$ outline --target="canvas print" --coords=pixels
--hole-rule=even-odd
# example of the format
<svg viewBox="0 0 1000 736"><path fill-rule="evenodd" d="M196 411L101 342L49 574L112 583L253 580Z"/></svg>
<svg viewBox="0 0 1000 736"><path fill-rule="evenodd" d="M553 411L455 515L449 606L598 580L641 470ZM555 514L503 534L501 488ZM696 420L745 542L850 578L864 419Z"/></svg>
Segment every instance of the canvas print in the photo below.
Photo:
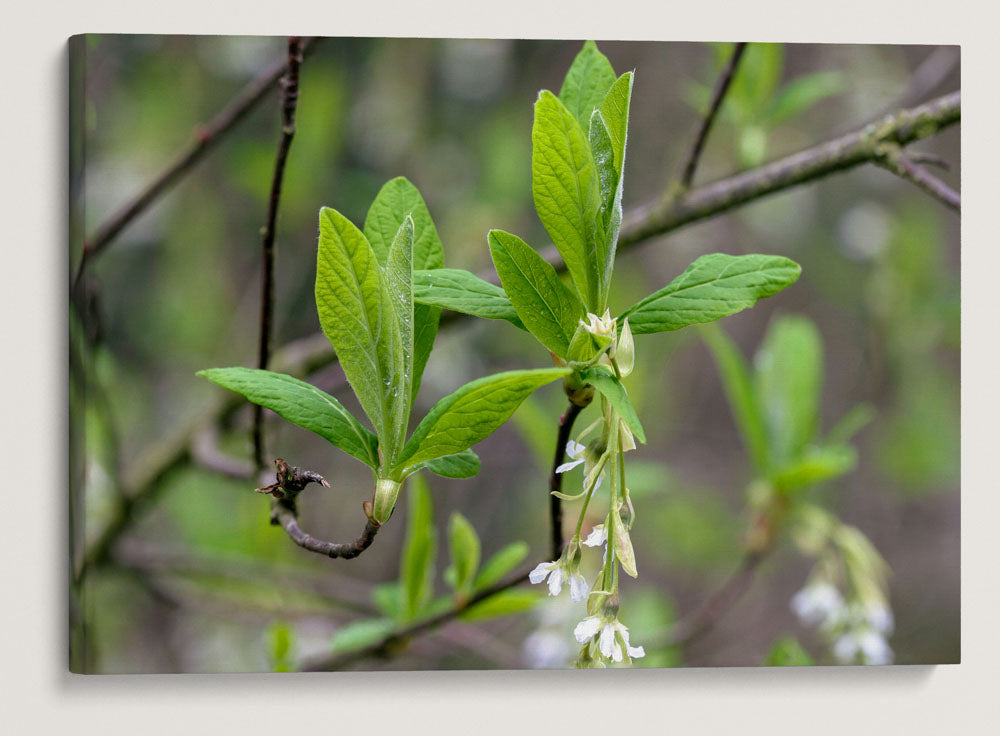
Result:
<svg viewBox="0 0 1000 736"><path fill-rule="evenodd" d="M960 50L953 46L366 38L80 35L69 40L70 670L79 673L114 673L951 664L959 660Z"/></svg>

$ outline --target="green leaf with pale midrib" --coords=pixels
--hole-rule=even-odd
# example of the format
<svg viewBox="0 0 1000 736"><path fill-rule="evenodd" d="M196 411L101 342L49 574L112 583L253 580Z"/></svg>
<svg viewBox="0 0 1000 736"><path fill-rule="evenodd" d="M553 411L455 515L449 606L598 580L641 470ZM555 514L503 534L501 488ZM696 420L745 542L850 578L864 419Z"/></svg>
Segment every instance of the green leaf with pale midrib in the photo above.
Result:
<svg viewBox="0 0 1000 736"><path fill-rule="evenodd" d="M378 467L377 438L373 433L362 426L334 397L307 383L288 375L241 367L202 370L197 374L223 387L241 394L252 402L271 410L283 418L326 439L342 450L374 468Z"/></svg>
<svg viewBox="0 0 1000 736"><path fill-rule="evenodd" d="M627 316L634 335L679 329L688 325L709 322L753 306L759 299L771 296L796 281L802 269L794 261L780 256L748 255L738 256L716 253L700 257L671 283L637 303L619 317L619 323Z"/></svg>
<svg viewBox="0 0 1000 736"><path fill-rule="evenodd" d="M532 136L532 194L538 216L566 264L575 285L589 311L598 312L602 297L599 270L606 261L603 244L599 243L595 229L600 197L597 171L587 137L580 124L557 97L544 89L536 100Z"/></svg>
<svg viewBox="0 0 1000 736"><path fill-rule="evenodd" d="M405 420L401 425L396 422L398 403L408 401L408 396L402 395L407 384L404 352L396 314L380 267L370 245L360 230L335 209L323 208L320 213L320 231L315 292L318 313L323 332L332 343L346 376L379 436L386 459L389 463L398 450L405 430Z"/></svg>
<svg viewBox="0 0 1000 736"><path fill-rule="evenodd" d="M579 321L584 315L584 308L577 295L564 285L554 268L520 238L504 231L492 230L488 236L491 255L505 291L525 326L543 345L560 357L565 357Z"/></svg>
<svg viewBox="0 0 1000 736"><path fill-rule="evenodd" d="M413 255L414 270L442 268L444 261L444 251L438 234L425 202L418 189L404 177L397 177L385 183L376 197L367 214L364 225L364 232L380 264L385 265L387 253L406 215L412 216L414 222Z"/></svg>
<svg viewBox="0 0 1000 736"><path fill-rule="evenodd" d="M607 57L600 52L595 42L589 39L575 58L566 75L559 93L560 99L585 130L594 109L601 105L609 88L615 80L615 72Z"/></svg>
<svg viewBox="0 0 1000 736"><path fill-rule="evenodd" d="M364 233L381 265L385 265L389 248L405 218L411 216L414 224L413 249L413 270L436 269L444 266L444 251L434 223L426 204L418 189L404 177L398 177L389 181L383 186L370 207L364 225ZM419 390L424 369L433 347L440 317L440 309L419 304L414 308L413 321L414 326L411 405Z"/></svg>
<svg viewBox="0 0 1000 736"><path fill-rule="evenodd" d="M488 282L465 270L441 268L414 272L414 299L419 304L449 309L454 311L490 319L502 319L507 321L521 329L525 328L512 304L502 288Z"/></svg>
<svg viewBox="0 0 1000 736"><path fill-rule="evenodd" d="M394 434L394 441L390 446L396 449L404 437L410 414L413 390L414 329L413 271L413 244L414 224L411 216L406 214L390 247L383 270L384 282L396 316L402 350L403 375L394 389L390 404L394 428L399 428Z"/></svg>
<svg viewBox="0 0 1000 736"><path fill-rule="evenodd" d="M623 384L603 366L595 366L581 372L580 376L585 382L589 383L610 401L614 409L622 418L639 441L645 443L646 439L643 428Z"/></svg>
<svg viewBox="0 0 1000 736"><path fill-rule="evenodd" d="M500 373L473 381L437 402L415 430L399 456L397 468L409 467L434 458L461 452L487 437L506 421L522 401L534 390L569 373L568 367Z"/></svg>

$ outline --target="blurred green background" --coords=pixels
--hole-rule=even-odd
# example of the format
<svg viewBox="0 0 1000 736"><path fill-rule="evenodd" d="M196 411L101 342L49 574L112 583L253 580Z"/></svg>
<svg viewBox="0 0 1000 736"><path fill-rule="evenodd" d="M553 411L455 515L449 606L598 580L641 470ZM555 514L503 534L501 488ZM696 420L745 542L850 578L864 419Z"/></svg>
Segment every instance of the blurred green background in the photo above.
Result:
<svg viewBox="0 0 1000 736"><path fill-rule="evenodd" d="M804 314L816 324L824 341L823 431L859 402L874 406L877 418L856 437L858 469L812 495L870 537L892 568L890 591L898 628L891 640L899 664L959 660L959 218L913 186L872 165L774 196L622 253L611 305L620 309L670 280L700 254L714 252L783 254L803 264L802 280L782 294L720 324L750 356L776 314ZM303 64L296 134L288 161L278 231L276 345L318 332L313 292L318 209L333 205L358 224L384 181L403 174L420 188L444 242L448 266L480 272L490 267L485 232L494 227L516 232L538 248L549 242L533 210L530 191L531 107L540 88L558 89L580 42L327 38ZM76 549L98 537L115 512L117 488L149 450L197 417L222 391L193 375L203 367L256 364L260 245L279 129L278 96L274 93L174 188L121 234L90 270L92 298L84 331L72 322L73 341L88 339L84 374L71 376L71 415L78 433ZM256 485L181 462L115 547L108 563L88 572L74 601L74 656L96 672L192 672L282 669L325 651L342 626L372 613L372 586L397 578L407 512L405 502L368 553L354 561L327 561L298 548L268 522L268 501L250 490ZM623 582L623 616L638 644L661 635L677 617L696 608L739 563L749 465L708 349L693 330L641 339L630 385L650 442L630 456L639 580ZM283 37L88 36L75 73L86 89L82 109L83 176L78 194L87 233L144 184L249 80L286 53ZM707 182L850 131L899 106L916 104L960 86L957 47L752 44L709 141L695 182ZM438 591L447 557L448 516L457 509L476 526L486 556L514 540L527 541L532 563L548 558L546 475L564 398L556 384L539 392L499 432L477 447L484 470L470 482L429 478L438 529ZM598 41L618 72L635 69L624 210L656 198L677 174L729 45ZM388 660L366 661L365 668L458 668L555 666L572 658L570 631L580 612L551 598L523 614L475 624L452 623ZM780 637L793 636L820 662L823 648L789 611L788 600L803 585L811 564L786 545L768 560L746 597L707 635L683 651L653 651L639 666L757 665ZM351 539L360 529L359 505L372 494L368 472L316 436L271 417L268 452L325 474L334 488L310 490L302 499L303 527L320 538ZM466 381L499 370L546 364L532 338L505 323L465 320L440 331L414 414ZM959 177L959 129L955 127L912 146L951 162L941 177L956 187ZM224 426L219 446L237 459L249 458L249 410L243 409ZM325 389L339 381L334 368L309 379Z"/></svg>

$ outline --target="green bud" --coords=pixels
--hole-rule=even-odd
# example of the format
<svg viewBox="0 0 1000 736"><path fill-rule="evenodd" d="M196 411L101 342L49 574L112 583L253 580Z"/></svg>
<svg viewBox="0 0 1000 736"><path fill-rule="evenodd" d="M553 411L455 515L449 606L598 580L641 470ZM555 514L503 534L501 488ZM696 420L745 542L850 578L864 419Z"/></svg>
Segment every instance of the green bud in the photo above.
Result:
<svg viewBox="0 0 1000 736"><path fill-rule="evenodd" d="M623 324L621 332L617 337L615 344L610 353L610 356L615 359L622 377L630 375L634 368L635 353L634 338L629 323L628 318L626 318Z"/></svg>
<svg viewBox="0 0 1000 736"><path fill-rule="evenodd" d="M401 483L390 479L381 478L377 480L374 499L373 516L374 520L380 524L385 523L391 515L401 488Z"/></svg>

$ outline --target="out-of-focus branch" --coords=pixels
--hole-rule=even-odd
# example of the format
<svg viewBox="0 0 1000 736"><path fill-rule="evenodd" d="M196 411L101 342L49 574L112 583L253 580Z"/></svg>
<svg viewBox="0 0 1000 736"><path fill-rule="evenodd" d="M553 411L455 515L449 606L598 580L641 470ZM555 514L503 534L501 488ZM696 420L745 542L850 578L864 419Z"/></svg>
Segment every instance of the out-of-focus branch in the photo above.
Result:
<svg viewBox="0 0 1000 736"><path fill-rule="evenodd" d="M709 107L701 121L697 135L688 154L676 189L670 189L668 196L689 189L693 180L697 165L709 133L738 67L741 58L748 43L740 42L735 45L733 52L727 64L720 75L713 90Z"/></svg>
<svg viewBox="0 0 1000 736"><path fill-rule="evenodd" d="M288 40L287 72L281 81L282 95L281 106L282 124L270 192L266 223L262 231L262 265L258 365L258 369L267 369L270 357L272 342L272 329L274 306L274 277L276 228L285 166L295 131L295 115L299 93L299 76L302 59L302 39L293 35ZM263 407L254 404L252 435L255 467L260 471L265 467L263 429Z"/></svg>
<svg viewBox="0 0 1000 736"><path fill-rule="evenodd" d="M710 598L688 618L682 621L671 630L665 643L669 646L681 646L689 644L712 629L718 622L742 597L749 588L760 564L766 556L764 552L747 552L738 568Z"/></svg>
<svg viewBox="0 0 1000 736"><path fill-rule="evenodd" d="M82 275L89 264L106 249L118 234L190 170L265 98L278 83L286 69L286 62L284 58L246 85L209 123L195 127L194 139L172 161L139 192L101 223L89 237L85 239L74 283L79 283ZM321 39L311 38L304 42L302 50L304 54L312 50Z"/></svg>
<svg viewBox="0 0 1000 736"><path fill-rule="evenodd" d="M561 492L563 475L557 472L557 468L564 462L565 453L574 422L578 416L593 397L592 388L585 403L570 401L566 411L559 419L556 448L549 480L550 502L551 547L552 560L560 558L565 543L563 529L563 519L561 501L555 493Z"/></svg>
<svg viewBox="0 0 1000 736"><path fill-rule="evenodd" d="M906 155L898 145L892 144L886 144L883 155L876 163L906 180L911 182L953 210L960 212L961 208L961 195L921 166L912 158Z"/></svg>
<svg viewBox="0 0 1000 736"><path fill-rule="evenodd" d="M754 169L690 190L677 198L642 207L630 213L619 242L620 249L659 235L665 234L688 224L720 214L748 202L758 200L768 195L867 163L878 162L883 156L882 149L887 142L902 146L919 139L926 138L959 121L961 116L961 92L956 91L916 107L898 111L855 131Z"/></svg>
<svg viewBox="0 0 1000 736"><path fill-rule="evenodd" d="M956 91L914 108L899 111L853 132L752 170L691 189L666 205L656 202L629 212L619 243L620 251L774 193L879 159L878 147L888 141L903 145L928 137L960 121L961 113L960 92ZM128 499L86 555L86 561L106 561L106 552L131 522L136 508L156 494L163 476L190 460L190 443L195 434L207 424L223 421L246 402L232 393L204 415L144 454L133 480L126 479L124 496ZM272 369L305 376L336 359L323 335L317 334L289 345L274 357ZM564 268L554 247L542 253L549 262ZM463 321L465 316L455 314L442 320L442 327Z"/></svg>
<svg viewBox="0 0 1000 736"><path fill-rule="evenodd" d="M526 582L530 573L526 571L507 581L499 583L476 594L463 603L458 604L440 614L405 627L384 637L371 645L355 651L325 656L308 661L302 667L302 671L328 671L341 669L351 664L375 656L386 656L414 636L427 632L457 618L464 612L477 604L502 592Z"/></svg>

